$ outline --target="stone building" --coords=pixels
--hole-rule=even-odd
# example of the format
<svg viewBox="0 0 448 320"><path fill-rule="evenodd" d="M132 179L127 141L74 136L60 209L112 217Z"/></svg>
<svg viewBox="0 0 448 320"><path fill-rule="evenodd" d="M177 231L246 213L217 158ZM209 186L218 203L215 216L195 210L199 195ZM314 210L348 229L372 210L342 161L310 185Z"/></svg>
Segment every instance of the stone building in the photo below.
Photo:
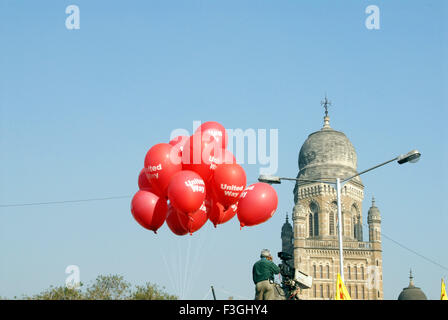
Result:
<svg viewBox="0 0 448 320"><path fill-rule="evenodd" d="M287 220L282 229L282 251L290 251L293 247L294 267L304 273L313 276L313 286L309 289L302 290L300 294L301 299L334 299L336 281L339 271L339 249L337 223L337 200L335 188L323 182L301 182L296 183L294 190L293 226ZM345 183L341 191L344 269L345 285L353 299L383 299L382 272L381 216L373 198L367 215L368 231L368 241L364 241L363 228L363 212L364 186L359 176ZM299 170L297 177L302 180L334 181L337 177L343 179L357 174L357 155L354 147L345 134L330 127L330 119L326 110L323 127L318 131L310 134L300 149L298 162Z"/></svg>

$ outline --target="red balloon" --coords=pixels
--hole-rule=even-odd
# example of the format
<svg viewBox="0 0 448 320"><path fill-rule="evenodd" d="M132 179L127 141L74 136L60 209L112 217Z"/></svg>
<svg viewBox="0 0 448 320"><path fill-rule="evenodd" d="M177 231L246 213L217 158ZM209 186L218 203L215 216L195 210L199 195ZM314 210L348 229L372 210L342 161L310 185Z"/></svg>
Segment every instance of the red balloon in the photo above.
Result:
<svg viewBox="0 0 448 320"><path fill-rule="evenodd" d="M228 140L228 136L226 131L224 127L219 123L214 121L206 122L199 126L195 132L195 134L198 133L202 136L202 141L207 142L211 142L213 141L217 143L224 149L227 147Z"/></svg>
<svg viewBox="0 0 448 320"><path fill-rule="evenodd" d="M236 159L231 151L230 151L226 149L215 149L213 155L215 159L214 158L214 162L218 165L223 164L234 164L236 163ZM216 169L217 165L216 167L213 169Z"/></svg>
<svg viewBox="0 0 448 320"><path fill-rule="evenodd" d="M183 149L182 156L182 164L183 170L190 170L195 172L200 175L203 180L206 181L208 180L211 174L211 167L214 162L213 159L214 149L219 148L218 145L212 142L202 142L200 134L193 134L188 140L185 144Z"/></svg>
<svg viewBox="0 0 448 320"><path fill-rule="evenodd" d="M238 217L241 227L248 226L253 226L264 222L271 218L277 209L278 199L275 189L269 184L259 182L251 185L244 190L238 203Z"/></svg>
<svg viewBox="0 0 448 320"><path fill-rule="evenodd" d="M188 140L190 138L187 136L177 136L170 141L169 140L169 144L173 146L175 150L177 150L179 158L183 157L182 156L182 152L185 144Z"/></svg>
<svg viewBox="0 0 448 320"><path fill-rule="evenodd" d="M235 164L222 164L217 167L213 175L211 184L213 197L216 201L220 203L227 209L231 205L237 202L244 189L246 186L246 175L244 170L239 164L233 163Z"/></svg>
<svg viewBox="0 0 448 320"><path fill-rule="evenodd" d="M180 135L182 136L177 136L171 140L170 139L169 144L173 146L180 145L181 145L181 148L189 138L188 136L184 136Z"/></svg>
<svg viewBox="0 0 448 320"><path fill-rule="evenodd" d="M188 229L184 228L180 221L179 216L180 212L171 205L169 205L168 208L168 212L166 220L166 222L171 231L175 234L180 236L185 235L188 233Z"/></svg>
<svg viewBox="0 0 448 320"><path fill-rule="evenodd" d="M209 219L213 224L215 227L219 224L222 224L230 220L236 215L237 211L237 206L236 204L232 204L228 209L223 208L225 207L220 203L212 200L212 204L211 209L209 215Z"/></svg>
<svg viewBox="0 0 448 320"><path fill-rule="evenodd" d="M146 169L142 169L140 172L138 179L138 185L140 190L144 190L146 191L153 192L151 185L146 175L145 170Z"/></svg>
<svg viewBox="0 0 448 320"><path fill-rule="evenodd" d="M172 145L165 143L161 143L155 145L147 152L144 163L145 170L147 177L151 184L155 193L166 197L168 185L174 175L182 170L182 165L176 151L174 150Z"/></svg>
<svg viewBox="0 0 448 320"><path fill-rule="evenodd" d="M205 224L208 219L208 213L210 209L209 204L204 201L198 210L192 213L186 214L179 212L178 215L180 223L191 235L198 230Z"/></svg>
<svg viewBox="0 0 448 320"><path fill-rule="evenodd" d="M211 204L212 203L208 218L212 222L215 227L215 229L217 225L220 224L222 219L223 219L224 213L224 209L223 205L214 200L210 200Z"/></svg>
<svg viewBox="0 0 448 320"><path fill-rule="evenodd" d="M201 206L205 199L206 193L205 183L199 175L192 171L184 170L177 173L172 177L168 187L168 198L174 207L184 213L192 213L198 210Z"/></svg>
<svg viewBox="0 0 448 320"><path fill-rule="evenodd" d="M142 190L139 190L134 196L131 202L131 211L133 216L138 223L145 228L151 230L155 232L162 226L166 218L168 207L165 199L156 195L154 193Z"/></svg>
<svg viewBox="0 0 448 320"><path fill-rule="evenodd" d="M236 159L229 150L221 148L221 146L212 141L201 141L199 134L193 134L185 144L182 156L183 170L190 170L198 173L205 182L209 181L215 169L222 163L236 163Z"/></svg>
<svg viewBox="0 0 448 320"><path fill-rule="evenodd" d="M228 209L225 211L222 219L221 224L225 223L232 219L237 213L238 206L236 205L238 204L231 204Z"/></svg>

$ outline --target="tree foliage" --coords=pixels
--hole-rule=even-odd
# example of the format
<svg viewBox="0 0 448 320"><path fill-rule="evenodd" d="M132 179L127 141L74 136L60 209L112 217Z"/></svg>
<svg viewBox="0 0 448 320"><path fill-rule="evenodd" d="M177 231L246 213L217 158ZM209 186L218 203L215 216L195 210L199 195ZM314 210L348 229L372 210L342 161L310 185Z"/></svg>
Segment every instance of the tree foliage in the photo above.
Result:
<svg viewBox="0 0 448 320"><path fill-rule="evenodd" d="M74 289L70 289L64 286L55 287L52 286L38 294L31 296L24 296L23 299L30 300L80 300L84 299L84 295L80 290Z"/></svg>
<svg viewBox="0 0 448 320"><path fill-rule="evenodd" d="M163 289L159 288L156 284L146 283L145 285L141 286L136 286L135 290L131 292L131 294L130 298L133 300L178 300L177 296L166 293Z"/></svg>
<svg viewBox="0 0 448 320"><path fill-rule="evenodd" d="M88 286L84 288L82 282L78 289L74 288L68 288L64 286L50 287L40 293L30 296L23 295L23 299L30 300L178 300L177 296L167 293L164 288L148 282L143 285L137 285L134 287L120 275L100 275Z"/></svg>
<svg viewBox="0 0 448 320"><path fill-rule="evenodd" d="M131 284L124 280L123 276L115 275L103 276L101 275L97 277L95 282L91 286L87 288L85 295L86 299L93 300L123 300L127 299L130 295L131 291Z"/></svg>

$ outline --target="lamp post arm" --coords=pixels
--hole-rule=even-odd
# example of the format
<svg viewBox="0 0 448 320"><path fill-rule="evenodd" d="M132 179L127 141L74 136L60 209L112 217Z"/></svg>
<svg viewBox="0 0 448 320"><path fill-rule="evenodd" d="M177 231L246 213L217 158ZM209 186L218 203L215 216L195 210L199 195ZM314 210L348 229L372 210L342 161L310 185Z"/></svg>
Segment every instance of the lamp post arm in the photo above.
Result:
<svg viewBox="0 0 448 320"><path fill-rule="evenodd" d="M391 162L395 161L400 157L397 157L395 158L380 164L373 167L360 172L355 175L351 176L347 178L342 181L341 180L341 184L345 184L343 183L347 182L352 179L365 173L375 169L379 167L383 166Z"/></svg>
<svg viewBox="0 0 448 320"><path fill-rule="evenodd" d="M297 181L300 179L294 178L281 177L278 179L282 180Z"/></svg>
<svg viewBox="0 0 448 320"><path fill-rule="evenodd" d="M311 180L303 179L293 178L282 177L278 178L281 180L285 180L301 182L317 182L329 184L334 185L336 185L336 182L327 181L321 180Z"/></svg>

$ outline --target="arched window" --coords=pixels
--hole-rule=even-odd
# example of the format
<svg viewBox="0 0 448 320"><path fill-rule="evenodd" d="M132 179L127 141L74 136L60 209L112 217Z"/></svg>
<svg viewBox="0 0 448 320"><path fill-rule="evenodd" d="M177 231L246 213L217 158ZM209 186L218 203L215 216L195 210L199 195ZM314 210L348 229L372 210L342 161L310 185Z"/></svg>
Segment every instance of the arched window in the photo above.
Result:
<svg viewBox="0 0 448 320"><path fill-rule="evenodd" d="M316 291L317 289L317 285L314 285L313 290L313 294L315 298L317 295Z"/></svg>
<svg viewBox="0 0 448 320"><path fill-rule="evenodd" d="M335 201L331 203L329 214L329 235L335 235L335 217L337 213L337 204Z"/></svg>
<svg viewBox="0 0 448 320"><path fill-rule="evenodd" d="M330 268L328 264L326 267L326 273L328 280L330 277Z"/></svg>
<svg viewBox="0 0 448 320"><path fill-rule="evenodd" d="M320 297L323 298L324 298L323 291L323 286L321 283L320 288Z"/></svg>
<svg viewBox="0 0 448 320"><path fill-rule="evenodd" d="M362 222L361 216L358 213L357 220L357 230L358 238L356 238L360 241L363 241L363 237Z"/></svg>
<svg viewBox="0 0 448 320"><path fill-rule="evenodd" d="M330 285L327 284L327 298L330 298Z"/></svg>
<svg viewBox="0 0 448 320"><path fill-rule="evenodd" d="M357 225L356 221L356 217L353 217L353 234L355 239L358 239Z"/></svg>
<svg viewBox="0 0 448 320"><path fill-rule="evenodd" d="M361 279L364 280L364 266L361 266Z"/></svg>
<svg viewBox="0 0 448 320"><path fill-rule="evenodd" d="M360 239L359 228L359 220L358 222L359 211L356 205L357 204L353 204L351 208L352 222L353 237L358 240Z"/></svg>
<svg viewBox="0 0 448 320"><path fill-rule="evenodd" d="M319 268L320 268L320 278L323 278L323 267L321 264Z"/></svg>
<svg viewBox="0 0 448 320"><path fill-rule="evenodd" d="M318 277L315 275L317 274L316 265L313 265L313 272L314 278Z"/></svg>
<svg viewBox="0 0 448 320"><path fill-rule="evenodd" d="M329 212L329 235L333 235L335 234L334 225L334 212Z"/></svg>
<svg viewBox="0 0 448 320"><path fill-rule="evenodd" d="M358 287L359 286L355 285L355 299L358 299Z"/></svg>
<svg viewBox="0 0 448 320"><path fill-rule="evenodd" d="M349 265L347 268L348 275L348 279L351 279L351 269Z"/></svg>
<svg viewBox="0 0 448 320"><path fill-rule="evenodd" d="M318 206L315 202L311 202L310 206L309 223L309 236L311 237L320 235L319 234L319 221L318 210L319 212Z"/></svg>
<svg viewBox="0 0 448 320"><path fill-rule="evenodd" d="M362 287L362 299L365 300L365 288L363 284Z"/></svg>
<svg viewBox="0 0 448 320"><path fill-rule="evenodd" d="M313 226L313 216L311 212L309 215L309 237L312 237L314 235Z"/></svg>
<svg viewBox="0 0 448 320"><path fill-rule="evenodd" d="M359 279L358 278L357 266L354 266L354 272L355 280Z"/></svg>

